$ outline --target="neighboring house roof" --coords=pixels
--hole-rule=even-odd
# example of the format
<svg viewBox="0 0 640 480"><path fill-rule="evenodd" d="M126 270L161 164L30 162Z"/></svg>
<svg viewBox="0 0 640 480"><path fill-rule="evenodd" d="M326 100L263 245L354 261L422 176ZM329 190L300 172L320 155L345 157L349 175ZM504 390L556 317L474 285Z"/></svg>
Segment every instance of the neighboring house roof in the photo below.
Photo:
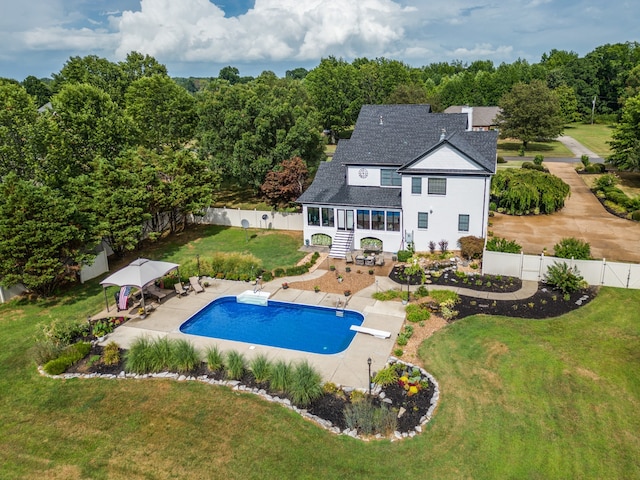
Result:
<svg viewBox="0 0 640 480"><path fill-rule="evenodd" d="M496 118L497 114L500 112L500 108L496 106L486 106L482 107L474 106L472 109L472 127L487 127L497 125ZM465 106L451 106L443 111L448 114L453 113L462 113L462 108L470 108Z"/></svg>
<svg viewBox="0 0 640 480"><path fill-rule="evenodd" d="M332 161L321 163L312 185L297 199L299 203L311 204L346 205L397 208L401 208L401 188L366 186L349 186L346 182L347 165L386 166L404 171L402 167L421 158L444 142L477 164L479 168L447 171L440 169L436 173L479 174L495 173L497 132L466 132L468 118L466 113L454 114L430 113L430 105L364 105L359 115L350 140L340 140Z"/></svg>

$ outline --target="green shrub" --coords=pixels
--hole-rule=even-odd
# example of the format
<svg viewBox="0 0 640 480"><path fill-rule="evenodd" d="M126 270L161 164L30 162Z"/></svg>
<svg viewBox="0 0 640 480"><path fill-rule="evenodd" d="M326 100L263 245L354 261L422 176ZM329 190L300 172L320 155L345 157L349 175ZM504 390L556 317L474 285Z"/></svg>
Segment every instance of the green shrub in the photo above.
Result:
<svg viewBox="0 0 640 480"><path fill-rule="evenodd" d="M503 164L507 163L507 161L504 157L500 156L498 156L497 159L497 163L499 164Z"/></svg>
<svg viewBox="0 0 640 480"><path fill-rule="evenodd" d="M424 308L419 304L410 304L405 307L405 309L407 316L407 321L414 323L417 323L421 321L427 321L430 317L430 312L425 308Z"/></svg>
<svg viewBox="0 0 640 480"><path fill-rule="evenodd" d="M376 373L373 379L373 383L380 386L386 386L391 385L397 382L398 378L398 373L396 369L390 366L387 366Z"/></svg>
<svg viewBox="0 0 640 480"><path fill-rule="evenodd" d="M372 298L373 298L380 301L387 301L395 299L400 298L401 294L400 290L391 289L389 290L378 292L376 292L372 294Z"/></svg>
<svg viewBox="0 0 640 480"><path fill-rule="evenodd" d="M464 258L469 259L481 258L484 247L484 238L473 236L466 236L458 238L457 244L460 249L461 254Z"/></svg>
<svg viewBox="0 0 640 480"><path fill-rule="evenodd" d="M554 175L529 169L505 169L497 172L492 179L491 186L491 200L497 204L499 212L502 207L507 214L520 214L537 209L542 213L552 213L563 207L565 200L570 192L569 185Z"/></svg>
<svg viewBox="0 0 640 480"><path fill-rule="evenodd" d="M491 212L495 212L497 210L497 206L496 202L492 201L489 204L489 211Z"/></svg>
<svg viewBox="0 0 640 480"><path fill-rule="evenodd" d="M64 348L63 346L59 345L52 341L48 339L45 339L36 341L32 349L32 355L37 365L43 365L50 361L59 357Z"/></svg>
<svg viewBox="0 0 640 480"><path fill-rule="evenodd" d="M78 339L82 338L89 335L90 327L88 323L61 319L57 319L47 325L41 325L41 331L40 336L44 339L49 341L58 346L65 347Z"/></svg>
<svg viewBox="0 0 640 480"><path fill-rule="evenodd" d="M285 271L283 268L279 267L278 267L274 269L273 274L275 278L277 278L285 276Z"/></svg>
<svg viewBox="0 0 640 480"><path fill-rule="evenodd" d="M589 166L590 164L590 160L588 155L581 155L581 162L582 164L585 168Z"/></svg>
<svg viewBox="0 0 640 480"><path fill-rule="evenodd" d="M561 258L567 258L582 259L586 260L591 258L590 249L590 244L581 240L571 237L564 238L554 246L554 256Z"/></svg>
<svg viewBox="0 0 640 480"><path fill-rule="evenodd" d="M169 365L171 364L172 354L170 341L166 336L149 342L149 359L151 368L148 372L160 372L164 370L169 370Z"/></svg>
<svg viewBox="0 0 640 480"><path fill-rule="evenodd" d="M533 163L538 166L541 166L543 162L544 158L544 156L540 154L536 154L534 158Z"/></svg>
<svg viewBox="0 0 640 480"><path fill-rule="evenodd" d="M358 434L369 435L380 433L385 435L395 431L397 423L397 413L391 410L384 404L378 407L373 404L371 400L367 398L363 401L358 402L347 405L344 412L345 422L348 428L357 430Z"/></svg>
<svg viewBox="0 0 640 480"><path fill-rule="evenodd" d="M486 248L489 251L501 252L506 253L520 253L523 247L515 241L499 237L492 237L487 241Z"/></svg>
<svg viewBox="0 0 640 480"><path fill-rule="evenodd" d="M264 383L270 378L271 363L268 359L265 354L259 354L249 362L249 369L252 373L257 383Z"/></svg>
<svg viewBox="0 0 640 480"><path fill-rule="evenodd" d="M544 276L545 283L560 291L565 295L566 295L579 290L585 287L584 279L583 278L576 267L571 267L565 262L554 262L554 264L548 267L548 269Z"/></svg>
<svg viewBox="0 0 640 480"><path fill-rule="evenodd" d="M449 302L453 302L454 304L459 302L459 296L456 292L449 290L435 290L430 292L431 299L439 304L441 304Z"/></svg>
<svg viewBox="0 0 640 480"><path fill-rule="evenodd" d="M288 392L291 396L291 400L295 405L305 407L314 400L318 398L323 394L322 385L322 377L306 360L299 363L294 367Z"/></svg>
<svg viewBox="0 0 640 480"><path fill-rule="evenodd" d="M87 356L91 349L91 344L87 342L78 342L80 343L73 344L64 349L59 357L51 360L44 364L43 369L45 372L51 375L58 375L64 373L68 368Z"/></svg>
<svg viewBox="0 0 640 480"><path fill-rule="evenodd" d="M245 369L246 363L245 358L243 354L234 350L227 352L225 359L225 373L227 378L231 380L240 380L245 373Z"/></svg>
<svg viewBox="0 0 640 480"><path fill-rule="evenodd" d="M398 261L401 262L405 262L410 258L412 257L413 253L412 251L408 250L399 250L397 253Z"/></svg>
<svg viewBox="0 0 640 480"><path fill-rule="evenodd" d="M102 355L102 362L106 365L117 365L120 361L120 351L119 346L115 341L111 341L104 347Z"/></svg>
<svg viewBox="0 0 640 480"><path fill-rule="evenodd" d="M396 342L398 346L406 346L408 342L408 337L402 333L398 335Z"/></svg>
<svg viewBox="0 0 640 480"><path fill-rule="evenodd" d="M283 360L279 360L272 366L269 375L270 388L277 392L287 392L291 384L293 372L293 368L290 363Z"/></svg>
<svg viewBox="0 0 640 480"><path fill-rule="evenodd" d="M594 188L597 190L602 190L613 187L619 183L618 179L615 175L611 174L605 174L598 178L594 183Z"/></svg>
<svg viewBox="0 0 640 480"><path fill-rule="evenodd" d="M635 221L640 221L640 210L636 210L631 213L630 218Z"/></svg>
<svg viewBox="0 0 640 480"><path fill-rule="evenodd" d="M214 372L220 371L224 366L224 356L217 345L215 345L207 348L205 352L205 356L208 369Z"/></svg>
<svg viewBox="0 0 640 480"><path fill-rule="evenodd" d="M264 271L262 274L262 279L264 282L268 282L272 280L274 277L272 272L270 271Z"/></svg>
<svg viewBox="0 0 640 480"><path fill-rule="evenodd" d="M546 171L545 167L540 164L540 165L530 162L523 162L521 166L522 169L534 170L537 171L544 172Z"/></svg>
<svg viewBox="0 0 640 480"><path fill-rule="evenodd" d="M424 285L420 285L415 291L414 293L414 297L417 298L421 298L426 297L430 294L428 290Z"/></svg>

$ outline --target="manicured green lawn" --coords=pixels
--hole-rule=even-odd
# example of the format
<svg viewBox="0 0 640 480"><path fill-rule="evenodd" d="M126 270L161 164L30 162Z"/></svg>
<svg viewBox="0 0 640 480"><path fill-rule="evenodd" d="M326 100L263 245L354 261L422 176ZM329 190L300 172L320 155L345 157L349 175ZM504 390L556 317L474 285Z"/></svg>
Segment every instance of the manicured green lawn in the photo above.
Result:
<svg viewBox="0 0 640 480"><path fill-rule="evenodd" d="M574 138L595 153L604 158L611 154L610 147L607 142L611 139L611 135L613 128L611 125L574 123L565 128L564 134Z"/></svg>
<svg viewBox="0 0 640 480"><path fill-rule="evenodd" d="M245 232L242 228L235 228L212 225L207 225L190 229L185 232L174 236L148 249L148 253L151 259L180 263L195 259L197 255L203 256L215 252L245 252L250 253L261 259L263 263L263 268L270 270L279 267L293 266L306 254L298 250L303 244L302 231L280 231L261 229L249 229Z"/></svg>
<svg viewBox="0 0 640 480"><path fill-rule="evenodd" d="M595 478L639 478L640 438L638 355L640 343L639 291L604 288L593 302L568 316L542 321L477 316L455 322L425 341L420 352L426 367L440 382L441 398L434 418L417 438L395 443L385 441L366 443L330 434L292 412L248 394L197 383L160 380L53 380L39 376L28 352L39 323L59 318L76 318L101 307L102 293L95 280L58 299L0 305L0 460L2 478L83 478L108 479L189 478L386 478ZM202 238L171 247L164 258L178 258L201 247Z"/></svg>
<svg viewBox="0 0 640 480"><path fill-rule="evenodd" d="M573 157L572 152L559 141L551 141L549 142L530 142L525 153L526 160L529 160L537 155L542 155L545 157ZM496 155L506 157L513 157L518 156L518 152L522 144L520 141L508 140L498 140L498 151Z"/></svg>

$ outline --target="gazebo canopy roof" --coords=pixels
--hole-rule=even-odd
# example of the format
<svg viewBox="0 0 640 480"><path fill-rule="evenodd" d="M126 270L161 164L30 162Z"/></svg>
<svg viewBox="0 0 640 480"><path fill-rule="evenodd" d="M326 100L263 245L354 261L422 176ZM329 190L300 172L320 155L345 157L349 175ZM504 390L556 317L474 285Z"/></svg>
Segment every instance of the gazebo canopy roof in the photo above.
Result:
<svg viewBox="0 0 640 480"><path fill-rule="evenodd" d="M109 286L133 286L142 288L156 280L156 279L165 275L173 269L177 269L179 265L171 262L155 261L143 258L138 258L127 266L116 272L99 283L104 287Z"/></svg>

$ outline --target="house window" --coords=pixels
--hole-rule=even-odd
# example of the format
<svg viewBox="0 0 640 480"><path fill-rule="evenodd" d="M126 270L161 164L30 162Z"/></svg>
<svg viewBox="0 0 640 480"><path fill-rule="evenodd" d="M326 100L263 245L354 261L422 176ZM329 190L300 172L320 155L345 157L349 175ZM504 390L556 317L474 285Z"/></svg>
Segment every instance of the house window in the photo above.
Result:
<svg viewBox="0 0 640 480"><path fill-rule="evenodd" d="M371 230L385 230L385 211L377 211L373 210L371 213Z"/></svg>
<svg viewBox="0 0 640 480"><path fill-rule="evenodd" d="M422 192L422 178L420 177L412 177L412 184L411 189L412 187L411 193L414 194L421 194Z"/></svg>
<svg viewBox="0 0 640 480"><path fill-rule="evenodd" d="M313 226L320 226L320 209L317 207L308 207L307 210L307 221L308 225Z"/></svg>
<svg viewBox="0 0 640 480"><path fill-rule="evenodd" d="M387 214L387 231L394 231L399 232L400 230L400 212L396 212L388 211Z"/></svg>
<svg viewBox="0 0 640 480"><path fill-rule="evenodd" d="M370 211L368 210L357 210L357 228L360 229L370 229Z"/></svg>
<svg viewBox="0 0 640 480"><path fill-rule="evenodd" d="M433 195L446 195L446 178L428 178L428 194Z"/></svg>
<svg viewBox="0 0 640 480"><path fill-rule="evenodd" d="M428 227L428 213L424 212L418 212L418 228L421 229L427 229Z"/></svg>
<svg viewBox="0 0 640 480"><path fill-rule="evenodd" d="M322 208L322 223L323 227L334 227L334 209L332 208Z"/></svg>
<svg viewBox="0 0 640 480"><path fill-rule="evenodd" d="M381 186L401 186L401 177L395 169L381 169Z"/></svg>
<svg viewBox="0 0 640 480"><path fill-rule="evenodd" d="M458 224L458 230L461 231L468 232L469 230L469 215L467 214L461 214L459 215Z"/></svg>

